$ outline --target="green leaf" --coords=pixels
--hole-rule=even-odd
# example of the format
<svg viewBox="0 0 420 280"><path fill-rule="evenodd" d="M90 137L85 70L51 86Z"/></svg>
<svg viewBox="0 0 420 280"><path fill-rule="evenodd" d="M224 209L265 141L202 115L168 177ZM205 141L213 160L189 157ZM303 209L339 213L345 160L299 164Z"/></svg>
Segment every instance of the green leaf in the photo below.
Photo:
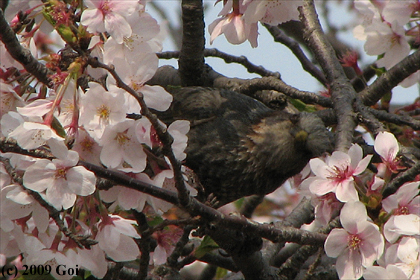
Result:
<svg viewBox="0 0 420 280"><path fill-rule="evenodd" d="M314 106L312 105L308 105L300 100L295 99L291 98L289 100L291 104L297 108L300 112L304 111L305 112L315 112L316 110Z"/></svg>
<svg viewBox="0 0 420 280"><path fill-rule="evenodd" d="M219 248L219 247L216 242L209 237L210 236L205 236L199 247L196 249L195 254L194 252L195 257L200 258L206 254L214 250L215 249Z"/></svg>
<svg viewBox="0 0 420 280"><path fill-rule="evenodd" d="M66 133L60 122L54 117L51 124L51 127L57 134L58 135L64 138L66 137Z"/></svg>
<svg viewBox="0 0 420 280"><path fill-rule="evenodd" d="M162 217L158 216L154 216L156 217L153 217L153 219L149 220L148 221L149 226L153 227L158 225L162 223L164 221Z"/></svg>

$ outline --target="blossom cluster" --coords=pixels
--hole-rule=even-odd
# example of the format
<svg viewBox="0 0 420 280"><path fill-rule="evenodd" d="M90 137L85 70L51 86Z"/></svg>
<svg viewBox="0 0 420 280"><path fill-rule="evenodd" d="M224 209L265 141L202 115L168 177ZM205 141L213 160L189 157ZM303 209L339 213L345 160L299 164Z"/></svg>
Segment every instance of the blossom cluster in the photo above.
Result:
<svg viewBox="0 0 420 280"><path fill-rule="evenodd" d="M377 67L383 67L388 70L410 54L411 50L410 41L418 44L420 40L420 5L418 0L396 1L380 1L354 0L354 7L363 21L353 29L354 38L365 41L364 49L367 54L378 56ZM298 6L303 6L303 1L265 0L228 0L223 2L223 7L219 14L220 17L209 25L209 31L211 35L210 44L223 33L230 44L241 44L248 40L253 48L258 47L258 22L275 26L291 20L299 20ZM402 87L408 87L420 82L420 70L401 82Z"/></svg>
<svg viewBox="0 0 420 280"><path fill-rule="evenodd" d="M298 7L303 5L303 1L284 1L278 0L272 1L262 0L229 0L224 2L223 10L219 14L220 18L217 19L209 25L209 31L211 34L211 44L215 38L222 34L224 34L227 40L233 44L240 44L248 40L252 47L257 47L258 27L258 22L265 23L271 25L275 25L292 20L298 20L299 16Z"/></svg>
<svg viewBox="0 0 420 280"><path fill-rule="evenodd" d="M420 4L418 0L398 1L375 1L355 0L354 3L356 9L360 14L363 21L353 29L354 38L365 41L364 48L365 52L369 55L380 56L376 63L378 67L384 67L388 70L410 54L411 49L409 41L420 42ZM411 86L416 83L420 82L420 71L417 71L401 83L402 86L407 87Z"/></svg>
<svg viewBox="0 0 420 280"><path fill-rule="evenodd" d="M140 252L134 239L141 238L135 228L136 222L128 217L119 215L119 211L134 209L140 212L147 206L150 212L162 214L171 208L171 204L119 185L105 191L97 191L95 174L77 163L81 160L123 172L134 178L159 187L175 190L171 165L165 156L153 153L163 148L155 129L147 118L128 119L126 114L133 113L141 117L142 109L137 99L118 86L116 80L103 69L93 68L86 63L87 57L77 58L64 67L64 58L47 47L53 43L60 45L86 42L84 51L105 65L113 65L121 80L135 91L144 101L147 107L159 111L168 110L173 97L161 87L145 84L156 72L158 65L156 53L162 50L162 35L157 21L145 11L145 3L137 0L84 0L85 8L81 10L76 1L35 1L12 1L6 11L6 17L19 36L22 45L27 46L35 57L43 57L47 66L54 74L50 76L54 85L51 89L32 83L25 71L21 65L12 59L5 47L1 45L1 112L1 136L15 140L20 147L26 150L36 149L49 153L50 158L36 158L13 153L1 154L22 179L22 184L15 183L5 165L0 165L1 184L0 243L1 267L6 258L23 254L25 263L34 264L58 263L73 267L77 264L90 271L95 277L102 278L107 271L108 258L118 263L138 259ZM171 124L167 129L174 138L172 149L176 158L181 161L186 158L185 151L190 122L180 120ZM62 233L42 202L43 201L62 213L59 217L67 228L72 228L79 236L90 236L97 244L88 249L82 249L70 238ZM157 247L156 263L164 263L161 247L170 252L165 238ZM88 75L91 79L83 89L78 79ZM30 28L19 28L28 17L32 19ZM33 193L38 193L41 200L33 198Z"/></svg>
<svg viewBox="0 0 420 280"><path fill-rule="evenodd" d="M376 137L374 147L376 152L381 158L381 163L376 163L377 173L367 172L367 167L371 161L372 155L363 156L362 148L358 145L354 144L347 153L337 151L323 159L317 158L311 160L309 164L314 176L309 177L302 182L300 186L302 191L313 197L312 202L315 207L316 222L325 226L333 217L339 214L340 221L343 228L331 230L325 243L325 251L328 256L337 258L336 267L340 279L358 279L362 276L366 279L418 279L420 275L420 261L419 257L420 239L420 200L419 191L420 181L409 182L404 184L393 194L383 198L383 191L393 174L398 173L401 168L397 155L399 150L398 143L393 134L386 132L380 132Z"/></svg>

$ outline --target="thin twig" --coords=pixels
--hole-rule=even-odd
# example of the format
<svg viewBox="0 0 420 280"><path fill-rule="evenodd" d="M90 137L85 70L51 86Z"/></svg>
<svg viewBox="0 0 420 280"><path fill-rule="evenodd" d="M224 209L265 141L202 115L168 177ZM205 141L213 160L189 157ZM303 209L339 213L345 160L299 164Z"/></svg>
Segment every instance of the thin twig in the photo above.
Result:
<svg viewBox="0 0 420 280"><path fill-rule="evenodd" d="M89 248L98 242L88 237L90 236L81 236L75 234L66 227L64 222L60 216L60 211L59 211L45 201L38 192L33 191L25 188L28 194L29 194L43 207L47 210L50 216L55 222L59 228L62 233L66 236L71 239L76 243L79 248ZM4 166L6 170L14 182L18 184L24 188L23 180L22 176L19 175L10 164L10 159L0 156L0 161Z"/></svg>
<svg viewBox="0 0 420 280"><path fill-rule="evenodd" d="M411 168L401 173L388 184L385 188L383 193L383 197L385 198L393 194L397 191L399 187L405 183L412 181L420 174L420 161L416 163L415 163Z"/></svg>
<svg viewBox="0 0 420 280"><path fill-rule="evenodd" d="M290 49L294 54L301 64L303 69L309 73L325 86L328 84L324 74L308 59L298 43L294 40L285 34L281 29L276 26L269 25L267 24L263 24L273 37L274 41L281 43Z"/></svg>
<svg viewBox="0 0 420 280"><path fill-rule="evenodd" d="M179 201L184 208L188 210L191 198L185 184L183 176L181 170L181 164L176 158L171 148L171 144L173 143L173 139L167 130L159 121L156 115L151 112L144 101L143 96L140 92L137 92L122 81L122 80L116 72L114 68L100 62L94 58L89 58L88 62L92 67L97 68L102 68L106 70L113 76L116 81L117 86L125 90L136 99L139 104L141 108L142 115L146 117L150 121L152 125L155 129L158 136L164 147L162 151L165 156L167 156L172 166L174 171L175 187L177 188Z"/></svg>

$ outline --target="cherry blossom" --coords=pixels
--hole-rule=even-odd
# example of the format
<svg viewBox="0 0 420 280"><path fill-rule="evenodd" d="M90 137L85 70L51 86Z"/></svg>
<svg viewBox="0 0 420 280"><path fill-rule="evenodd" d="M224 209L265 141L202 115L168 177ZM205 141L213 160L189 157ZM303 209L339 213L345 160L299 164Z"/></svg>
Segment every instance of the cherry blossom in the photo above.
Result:
<svg viewBox="0 0 420 280"><path fill-rule="evenodd" d="M138 15L132 16L130 21L133 31L130 37L125 37L123 43L119 43L114 39L112 37L107 40L103 46L104 51L103 56L103 60L105 64L114 63L114 58L119 58L123 59L128 63L139 65L137 58L141 57L139 54L160 52L162 49L162 42L156 39L157 34L160 32L160 28L155 19L145 12L142 12Z"/></svg>
<svg viewBox="0 0 420 280"><path fill-rule="evenodd" d="M354 185L354 176L361 174L365 170L373 155L368 155L362 159L362 147L353 144L347 153L336 151L324 161L318 158L312 159L310 161L310 165L312 172L317 176L313 179L307 179L301 184L309 184L309 188L312 193L318 196L321 196L333 191L339 201L344 202L355 200L358 200L358 195Z"/></svg>
<svg viewBox="0 0 420 280"><path fill-rule="evenodd" d="M110 90L106 91L102 86L96 83L89 83L89 89L81 97L80 103L81 105L80 122L96 141L97 141L101 138L106 126L115 124L125 120L126 113L125 100L125 96L122 91L114 86L110 86Z"/></svg>
<svg viewBox="0 0 420 280"><path fill-rule="evenodd" d="M334 193L327 193L327 194L317 197L319 196L314 196L311 201L315 208L315 218L317 222L324 226L328 224L334 214L338 212L342 204L340 201L338 201Z"/></svg>
<svg viewBox="0 0 420 280"><path fill-rule="evenodd" d="M64 139L58 135L50 126L44 124L33 122L22 122L19 126L7 135L8 137L16 139L18 145L24 149L34 149L46 144L48 144L52 151L57 155L61 154L61 155L65 154L67 149L64 143Z"/></svg>
<svg viewBox="0 0 420 280"><path fill-rule="evenodd" d="M18 219L29 216L31 213L37 227L40 232L44 232L47 228L49 221L49 215L47 210L43 207L28 194L21 186L14 184L1 188L1 199L0 197L1 210L3 214L7 215L8 218L12 220Z"/></svg>
<svg viewBox="0 0 420 280"><path fill-rule="evenodd" d="M151 206L156 213L164 213L172 207L172 204L169 203L149 195L146 195L138 191L121 186L114 186L109 190L100 192L101 198L104 201L110 203L114 202L110 209L115 208L117 205L126 210L135 209L142 212L146 204L146 203ZM139 173L134 175L135 178L143 182L151 184L158 187L163 187L168 178L172 178L173 174L172 170L163 170L152 179L147 175L143 173Z"/></svg>
<svg viewBox="0 0 420 280"><path fill-rule="evenodd" d="M383 58L382 58L377 61L377 65L384 68L389 69L408 55L410 51L410 47L408 43L407 39L405 35L405 31L402 26L398 25L394 22L391 26L384 22L378 23L366 28L367 36L367 40L364 47L367 54L372 55L377 55L384 54Z"/></svg>
<svg viewBox="0 0 420 280"><path fill-rule="evenodd" d="M416 235L420 236L420 209L419 182L414 182L410 183L407 183L400 187L396 193L384 199L382 202L383 209L387 212L393 214L386 223L384 227L384 235L389 242L395 242L400 235Z"/></svg>
<svg viewBox="0 0 420 280"><path fill-rule="evenodd" d="M396 21L400 25L402 26L408 23L412 15L416 11L420 11L420 4L418 0L409 0L405 1L387 1L383 9L382 14L384 18L387 22L392 22Z"/></svg>
<svg viewBox="0 0 420 280"><path fill-rule="evenodd" d="M75 166L79 159L77 152L73 151L68 151L68 156L64 159L53 159L52 161L45 159L38 159L33 165L29 166L23 176L23 183L25 187L34 191L40 192L44 199L58 210L67 209L74 205L77 195L85 196L93 193L95 189L96 176L93 173L80 166Z"/></svg>
<svg viewBox="0 0 420 280"><path fill-rule="evenodd" d="M128 0L124 1L112 0L85 0L84 3L88 8L83 11L81 18L81 24L86 25L88 31L93 33L108 32L117 42L119 44L123 43L124 37L130 37L132 33L131 25L125 19L143 7L138 2L138 0Z"/></svg>
<svg viewBox="0 0 420 280"><path fill-rule="evenodd" d="M160 265L166 262L167 258L173 251L177 242L182 235L182 229L173 227L156 232L153 235L157 242L157 246L154 251L153 256L153 261L155 265Z"/></svg>
<svg viewBox="0 0 420 280"><path fill-rule="evenodd" d="M142 143L138 142L136 135L136 121L132 120L126 120L113 125L106 126L102 139L101 137L100 145L102 146L100 157L101 162L106 166L110 168L117 168L126 172L142 172L146 166L146 155L143 150Z"/></svg>
<svg viewBox="0 0 420 280"><path fill-rule="evenodd" d="M303 1L293 1L271 0L249 0L244 2L244 4L250 3L247 7L243 17L246 23L255 23L259 21L272 25L276 25L292 20L299 20L299 16L298 7L303 5Z"/></svg>
<svg viewBox="0 0 420 280"><path fill-rule="evenodd" d="M172 101L172 96L160 86L155 86L147 85L146 82L152 78L156 71L158 66L158 59L156 55L152 53L145 53L138 56L136 63L127 65L126 61L118 58L114 59L114 65L117 71L121 72L121 79L136 91L141 93L147 106L160 111L164 111L168 109Z"/></svg>
<svg viewBox="0 0 420 280"><path fill-rule="evenodd" d="M184 160L186 158L186 154L184 151L187 146L188 137L186 135L190 129L190 125L189 121L182 120L178 120L174 122L168 127L168 131L174 139L174 141L171 146L174 154L176 158L180 161Z"/></svg>
<svg viewBox="0 0 420 280"><path fill-rule="evenodd" d="M100 164L100 155L102 148L100 147L98 142L93 139L90 135L84 128L80 128L78 131L72 150L78 152L80 159L95 164Z"/></svg>
<svg viewBox="0 0 420 280"><path fill-rule="evenodd" d="M22 107L17 107L17 112L21 114L22 116L31 117L41 117L48 113L51 109L52 107L53 101L45 99L38 99Z"/></svg>
<svg viewBox="0 0 420 280"><path fill-rule="evenodd" d="M258 26L256 22L250 23L245 22L243 18L243 14L246 9L246 5L243 4L243 1L237 1L234 6L233 0L228 0L224 5L222 10L219 14L219 16L223 16L212 22L209 26L209 33L211 34L210 43L212 44L215 39L222 34L224 34L229 43L236 44L240 44L248 40L253 48L257 47ZM232 12L229 11L233 8Z"/></svg>
<svg viewBox="0 0 420 280"><path fill-rule="evenodd" d="M387 265L386 268L378 266L372 266L366 269L366 270L363 275L363 278L367 280L376 280L380 279L387 280L393 280L397 279L402 280L409 279L400 268L399 268L395 265Z"/></svg>
<svg viewBox="0 0 420 280"><path fill-rule="evenodd" d="M397 251L397 256L401 263L394 264L399 267L410 279L420 279L420 242L419 238L409 237L402 237L399 244Z"/></svg>
<svg viewBox="0 0 420 280"><path fill-rule="evenodd" d="M382 255L384 248L384 240L376 225L367 221L367 214L365 206L360 201L352 201L345 204L342 209L340 215L340 219L343 229L333 229L328 236L325 245L326 254L330 257L337 258L336 267L340 279L359 279L363 274L364 268L370 267Z"/></svg>
<svg viewBox="0 0 420 280"><path fill-rule="evenodd" d="M383 162L383 164L379 164L378 167L379 173L377 174L387 180L391 175L391 173L395 173L399 171L402 167L399 166L399 160L397 157L399 150L399 146L397 141L394 135L388 132L379 132L375 139L374 148L376 152L380 155Z"/></svg>
<svg viewBox="0 0 420 280"><path fill-rule="evenodd" d="M138 224L135 221L126 219L116 215L110 215L102 218L102 219L97 225L99 230L96 236L96 239L100 248L111 258L115 261L128 261L136 259L140 254L139 249L133 238L141 238L133 226Z"/></svg>
<svg viewBox="0 0 420 280"><path fill-rule="evenodd" d="M9 84L4 83L0 81L0 118L5 114L10 111L15 109L17 106L21 106L26 103L25 102L15 91L11 85Z"/></svg>

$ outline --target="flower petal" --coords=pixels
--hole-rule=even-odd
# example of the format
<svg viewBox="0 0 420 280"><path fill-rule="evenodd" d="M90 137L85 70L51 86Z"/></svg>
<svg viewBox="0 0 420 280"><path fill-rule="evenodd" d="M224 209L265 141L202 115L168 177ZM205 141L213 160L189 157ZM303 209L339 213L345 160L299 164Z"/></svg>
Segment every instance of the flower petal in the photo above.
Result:
<svg viewBox="0 0 420 280"><path fill-rule="evenodd" d="M347 248L348 244L348 237L349 235L346 230L342 229L333 229L328 236L325 242L324 246L326 254L330 257L337 257Z"/></svg>

